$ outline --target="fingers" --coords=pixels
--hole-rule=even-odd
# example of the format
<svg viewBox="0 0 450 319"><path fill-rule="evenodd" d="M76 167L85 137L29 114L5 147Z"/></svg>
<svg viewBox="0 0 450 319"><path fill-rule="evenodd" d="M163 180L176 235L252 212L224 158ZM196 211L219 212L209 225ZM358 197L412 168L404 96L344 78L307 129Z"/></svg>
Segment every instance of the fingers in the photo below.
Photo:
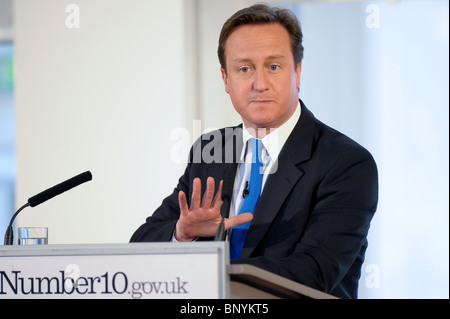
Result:
<svg viewBox="0 0 450 319"><path fill-rule="evenodd" d="M214 178L210 177L208 177L207 180L205 193L203 196L203 198L201 206L205 208L210 208L214 197L215 183Z"/></svg>
<svg viewBox="0 0 450 319"><path fill-rule="evenodd" d="M201 191L201 182L200 178L196 178L193 180L193 184L190 209L187 202L186 194L182 191L180 191L178 197L181 213L185 215L191 210L194 210L200 208L204 208L206 209L211 208L220 209L222 202L222 195L223 181L220 182L218 190L214 197L215 181L213 177L208 177L206 184L205 192L202 200Z"/></svg>
<svg viewBox="0 0 450 319"><path fill-rule="evenodd" d="M193 181L193 188L191 200L191 209L196 209L200 207L201 199L201 182L200 178L195 178Z"/></svg>
<svg viewBox="0 0 450 319"><path fill-rule="evenodd" d="M195 178L193 181L193 190L191 200L191 210L196 209L201 207L205 208L209 208L216 205L216 201L219 197L221 200L222 188L222 184L223 183L219 184L219 188L218 193L214 197L215 185L215 181L213 177L208 177L206 183L206 187L205 192L202 200L201 191L201 182L200 178ZM218 202L219 206L222 204Z"/></svg>
<svg viewBox="0 0 450 319"><path fill-rule="evenodd" d="M223 181L222 179L219 184L219 187L217 192L214 198L212 205L215 209L220 209L223 203L222 197Z"/></svg>
<svg viewBox="0 0 450 319"><path fill-rule="evenodd" d="M180 210L180 214L184 217L188 215L189 211L186 195L183 191L180 191L178 195L178 198Z"/></svg>
<svg viewBox="0 0 450 319"><path fill-rule="evenodd" d="M233 227L244 224L252 220L253 218L253 214L249 213L243 213L230 218L228 218L224 219L224 225L226 230L227 230Z"/></svg>

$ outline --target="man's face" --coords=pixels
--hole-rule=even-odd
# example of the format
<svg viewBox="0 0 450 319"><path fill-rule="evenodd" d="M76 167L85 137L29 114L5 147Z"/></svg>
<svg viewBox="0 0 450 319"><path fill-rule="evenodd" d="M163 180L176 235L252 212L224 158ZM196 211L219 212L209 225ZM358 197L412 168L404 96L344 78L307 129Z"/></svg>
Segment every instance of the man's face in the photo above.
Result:
<svg viewBox="0 0 450 319"><path fill-rule="evenodd" d="M275 128L281 126L293 114L298 103L298 88L300 84L301 62L295 67L288 31L279 24L274 23L270 24L250 25L240 26L232 32L225 45L226 71L221 69L226 91L230 96L235 109L241 116L246 126L253 129L264 128Z"/></svg>

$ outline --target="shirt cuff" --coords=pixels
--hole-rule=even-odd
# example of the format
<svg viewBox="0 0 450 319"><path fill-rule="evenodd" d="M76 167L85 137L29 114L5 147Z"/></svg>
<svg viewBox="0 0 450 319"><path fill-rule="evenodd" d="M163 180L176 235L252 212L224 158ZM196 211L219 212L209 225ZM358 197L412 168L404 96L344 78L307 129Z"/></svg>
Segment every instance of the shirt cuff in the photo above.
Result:
<svg viewBox="0 0 450 319"><path fill-rule="evenodd" d="M179 243L179 241L177 241L175 235L175 231L174 231L170 242ZM192 241L192 242L196 242L197 241L199 237L197 237L193 240Z"/></svg>

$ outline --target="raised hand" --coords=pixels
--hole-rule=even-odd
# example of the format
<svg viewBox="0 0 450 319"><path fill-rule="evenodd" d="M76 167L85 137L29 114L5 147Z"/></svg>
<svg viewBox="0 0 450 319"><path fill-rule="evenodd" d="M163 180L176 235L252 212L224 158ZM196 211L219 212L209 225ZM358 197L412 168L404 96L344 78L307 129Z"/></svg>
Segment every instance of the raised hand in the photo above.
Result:
<svg viewBox="0 0 450 319"><path fill-rule="evenodd" d="M208 177L206 185L206 189L202 200L201 197L201 181L198 177L193 180L193 190L191 200L191 208L188 207L186 195L183 191L180 191L178 197L180 209L180 217L176 225L175 235L176 241L192 241L199 237L214 237L222 219L220 212L223 201L222 196L223 181L220 181L219 187L217 192L214 196L215 182L214 178ZM231 218L225 218L224 222L225 230L235 226L247 223L253 219L252 213L244 213Z"/></svg>

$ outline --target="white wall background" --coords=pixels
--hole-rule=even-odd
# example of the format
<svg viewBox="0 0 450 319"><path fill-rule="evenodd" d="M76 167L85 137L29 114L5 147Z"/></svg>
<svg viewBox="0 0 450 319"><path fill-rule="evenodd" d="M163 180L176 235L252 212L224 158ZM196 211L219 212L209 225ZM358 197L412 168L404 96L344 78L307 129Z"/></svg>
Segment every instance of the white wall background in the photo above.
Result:
<svg viewBox="0 0 450 319"><path fill-rule="evenodd" d="M17 205L27 202L28 197L86 170L92 171L93 180L36 207L25 211L18 218L17 226L49 226L49 243L127 242L133 232L172 190L183 168L170 162L170 131L182 125L186 114L184 100L185 89L184 6L183 1L165 1L159 2L140 0L125 1L97 0L81 0L76 2L80 9L80 28L67 28L66 19L70 14L65 11L67 5L74 2L57 0L39 1L17 0L15 4L16 88L18 174L17 179Z"/></svg>
<svg viewBox="0 0 450 319"><path fill-rule="evenodd" d="M190 132L189 143L201 129L237 124L239 120L223 88L216 54L218 37L222 24L235 11L256 1L189 0L153 1L59 0L37 1L17 0L15 9L17 136L18 173L17 205L25 202L31 195L89 168L95 177L92 181L39 206L23 212L17 225L47 225L50 229L50 243L126 242L132 233L172 190L184 167L183 163L175 163L169 158L175 142L169 138L174 129L181 128ZM448 0L421 1L376 2L380 18L378 28L369 28L366 23L368 3L279 3L296 11L303 25L305 52L301 89L301 97L318 118L350 136L370 150L378 163L380 178L380 202L369 235L369 246L360 283L360 298L449 298L448 228L449 202L448 190L448 84ZM81 24L79 29L66 29L65 6L75 2L80 6Z"/></svg>
<svg viewBox="0 0 450 319"><path fill-rule="evenodd" d="M379 205L369 232L369 244L360 284L360 298L448 298L449 292L449 117L449 28L448 1L404 1L389 3L381 2L328 4L309 3L300 5L297 11L304 27L305 39L305 54L301 95L305 102L320 119L355 139L371 151L378 165L380 186ZM370 16L378 11L378 25L373 27Z"/></svg>

